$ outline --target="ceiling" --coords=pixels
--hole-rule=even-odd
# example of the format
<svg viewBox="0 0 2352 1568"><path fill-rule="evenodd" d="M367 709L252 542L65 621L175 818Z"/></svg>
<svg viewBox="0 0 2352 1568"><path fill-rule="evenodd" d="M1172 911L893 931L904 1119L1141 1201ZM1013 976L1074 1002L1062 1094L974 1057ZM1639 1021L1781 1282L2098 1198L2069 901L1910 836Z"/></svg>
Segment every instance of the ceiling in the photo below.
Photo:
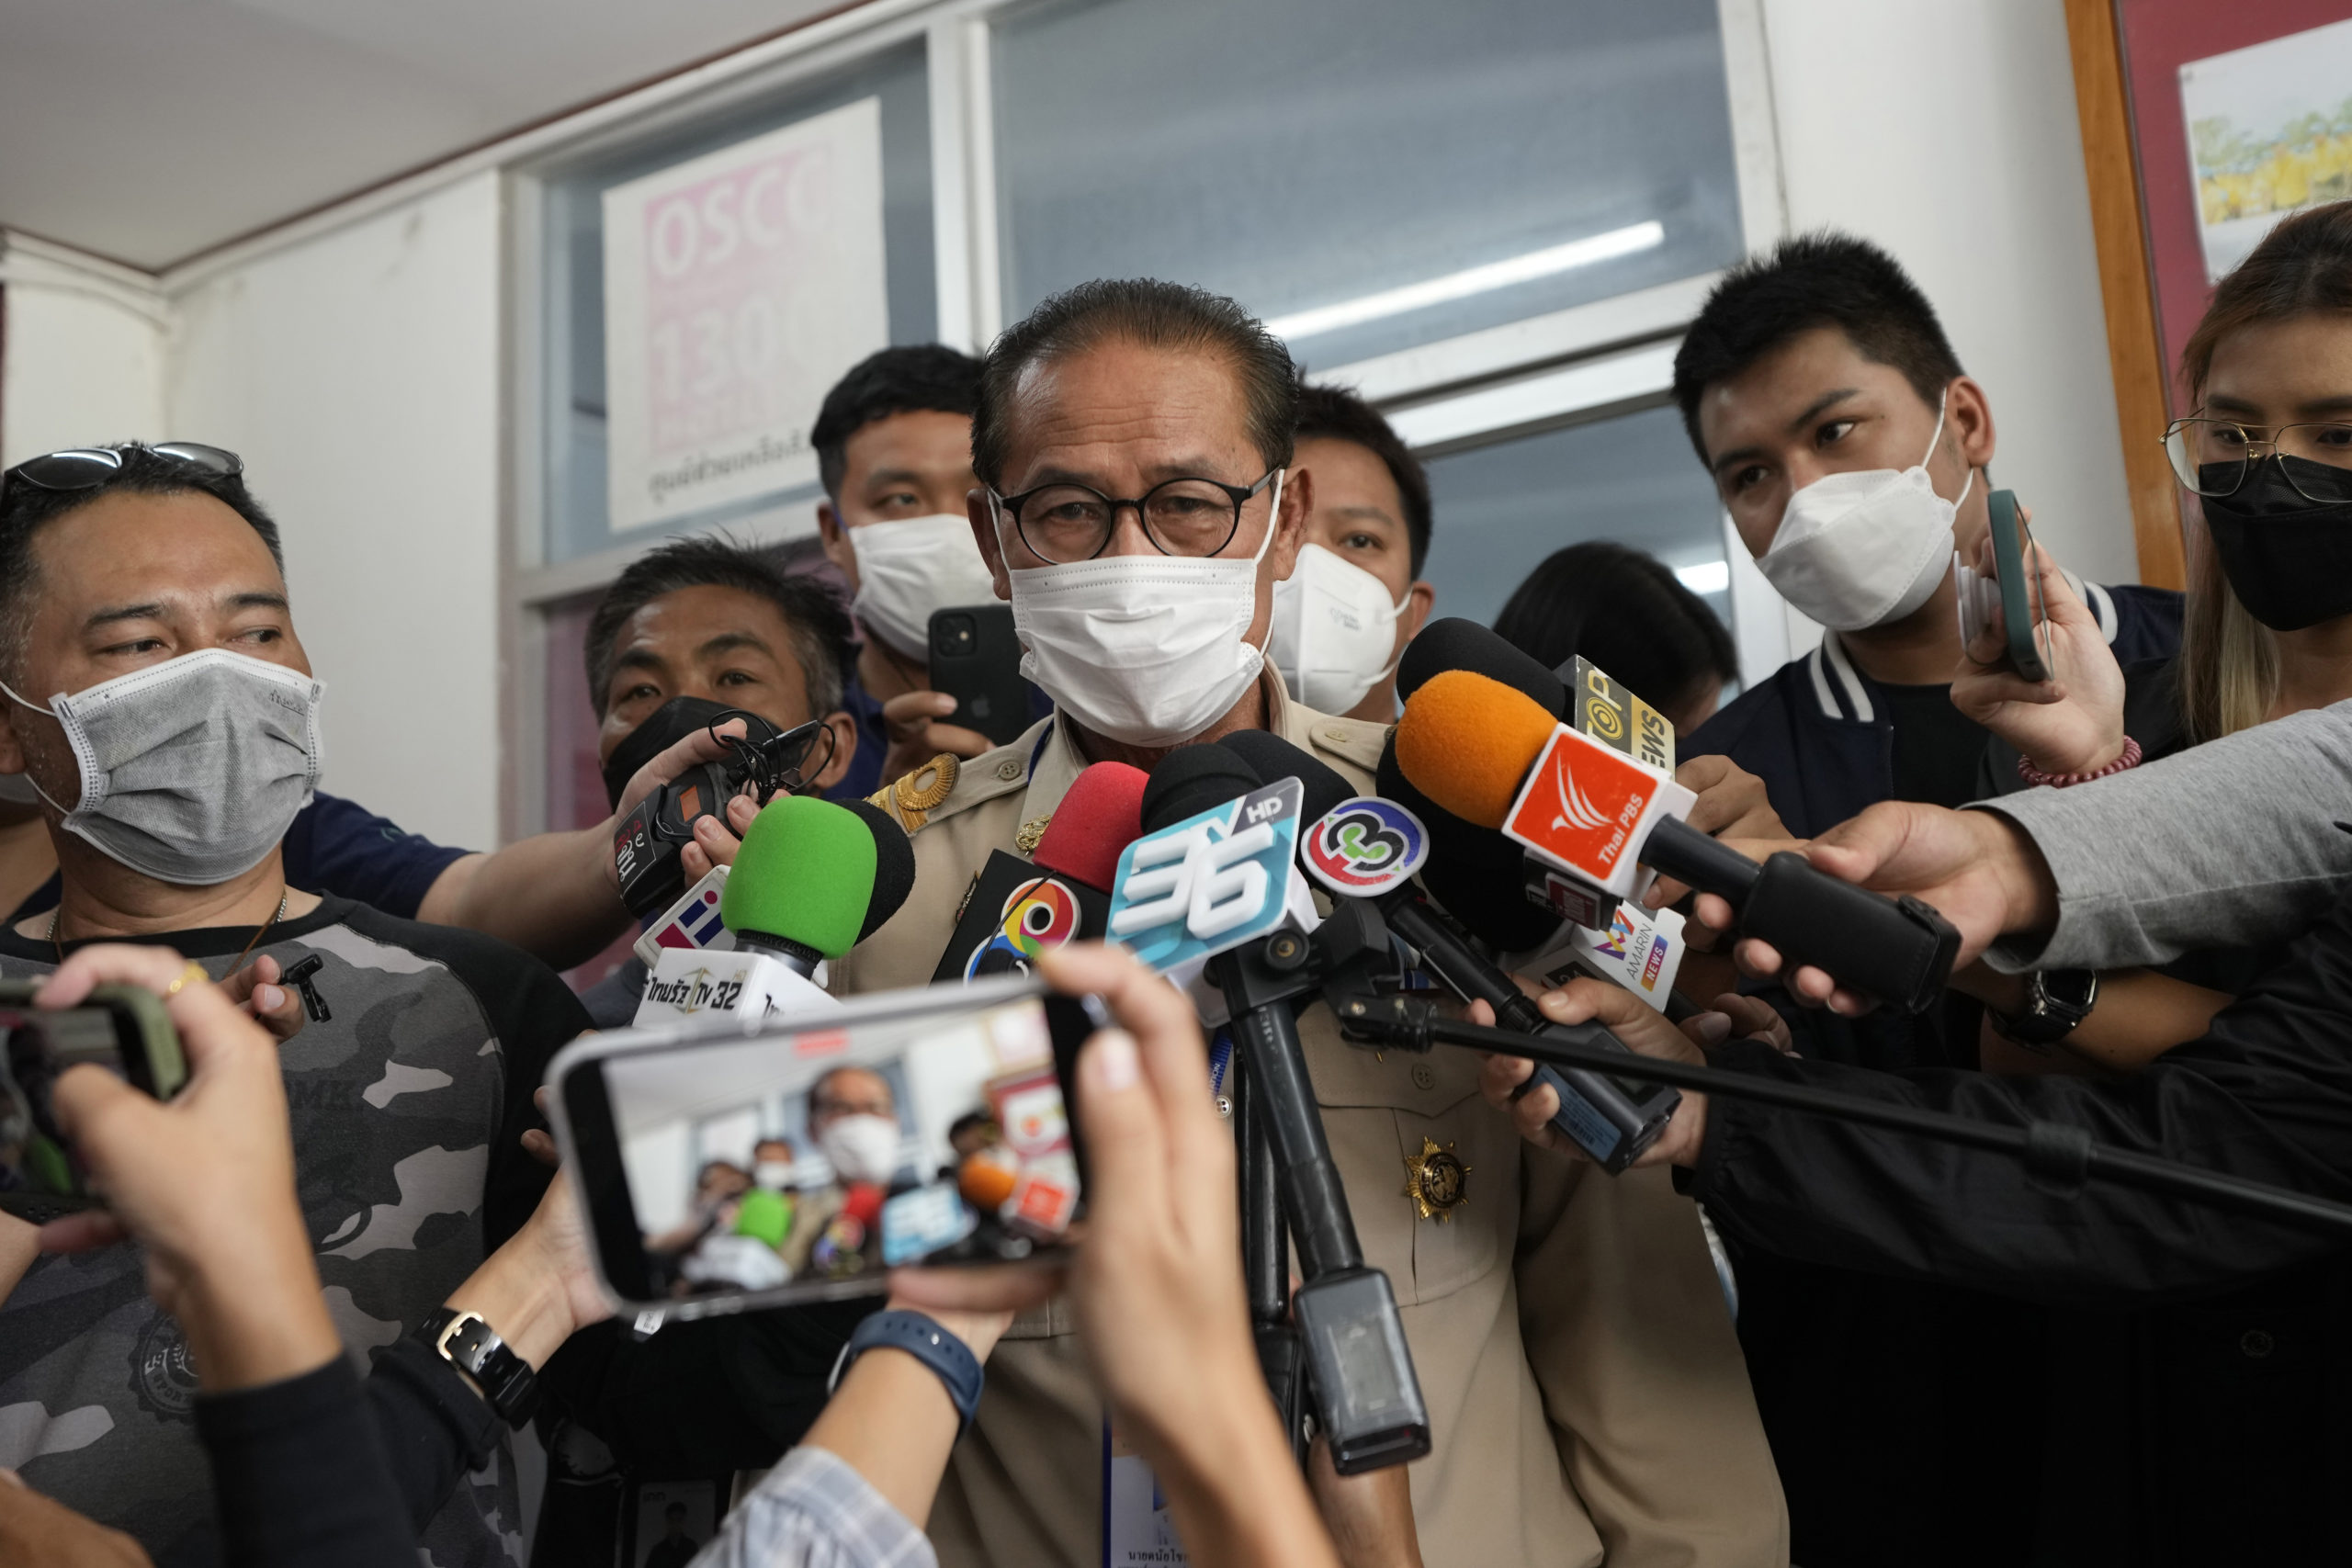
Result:
<svg viewBox="0 0 2352 1568"><path fill-rule="evenodd" d="M836 0L0 0L0 223L152 270L500 135L841 7Z"/></svg>

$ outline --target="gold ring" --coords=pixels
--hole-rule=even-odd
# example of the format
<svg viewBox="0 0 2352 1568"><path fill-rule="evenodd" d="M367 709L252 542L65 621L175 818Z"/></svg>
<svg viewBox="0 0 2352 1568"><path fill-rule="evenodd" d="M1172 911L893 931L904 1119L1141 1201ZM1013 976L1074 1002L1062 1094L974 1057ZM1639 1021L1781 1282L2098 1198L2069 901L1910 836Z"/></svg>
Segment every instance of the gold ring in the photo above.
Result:
<svg viewBox="0 0 2352 1568"><path fill-rule="evenodd" d="M188 960L180 974L162 994L167 999L175 997L182 989L192 982L202 982L209 981L209 976L198 961Z"/></svg>

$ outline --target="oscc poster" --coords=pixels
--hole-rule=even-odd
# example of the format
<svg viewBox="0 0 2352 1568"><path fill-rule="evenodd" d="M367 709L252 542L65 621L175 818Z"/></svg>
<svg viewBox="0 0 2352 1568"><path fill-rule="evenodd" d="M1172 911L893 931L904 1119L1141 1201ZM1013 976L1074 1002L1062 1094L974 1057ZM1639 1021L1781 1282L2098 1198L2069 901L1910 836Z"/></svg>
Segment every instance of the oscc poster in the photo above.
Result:
<svg viewBox="0 0 2352 1568"><path fill-rule="evenodd" d="M878 99L869 97L610 189L603 194L610 527L618 532L814 481L818 470L808 435L824 392L852 364L888 343Z"/></svg>

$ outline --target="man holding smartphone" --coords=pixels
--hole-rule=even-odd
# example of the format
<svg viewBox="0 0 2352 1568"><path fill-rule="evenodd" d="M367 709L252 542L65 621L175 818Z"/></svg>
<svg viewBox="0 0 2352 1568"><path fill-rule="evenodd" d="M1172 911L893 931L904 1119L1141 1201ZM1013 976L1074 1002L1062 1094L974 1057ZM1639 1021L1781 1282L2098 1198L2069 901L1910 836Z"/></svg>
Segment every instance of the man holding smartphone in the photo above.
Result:
<svg viewBox="0 0 2352 1568"><path fill-rule="evenodd" d="M1712 295L1678 351L1674 390L1688 431L1743 542L1788 604L1825 627L1819 646L1746 693L1682 742L1686 759L1718 752L1759 777L1790 831L1809 838L1884 799L1956 807L2015 783L2017 755L1951 700L1963 657L1951 556L1984 569L1994 423L1987 392L1963 371L1930 302L1893 258L1861 240L1832 233L1799 237L1733 271ZM2017 1433L2040 1434L2045 1318L2040 1312L1975 1292L1794 1264L1751 1252L1738 1259L1742 1337L1790 1504L1795 1556L1806 1562L2022 1560L2034 1522L2034 1487L2014 1472ZM1977 1066L1981 1005L1955 991L1925 1015L1851 1018L1782 1005L1801 1055L1888 1069ZM2108 646L2123 661L2172 652L2180 637L2181 596L2168 590L2070 582L2078 592L2056 636Z"/></svg>
<svg viewBox="0 0 2352 1568"><path fill-rule="evenodd" d="M958 705L931 686L929 621L937 609L995 604L989 570L971 540L965 499L976 484L970 456L971 420L980 367L978 360L942 344L885 348L854 366L828 393L811 434L827 497L816 509L825 553L854 592L853 609L865 634L850 702L859 725L859 745L843 792L864 795L921 767L940 752L970 759L997 744L976 729L947 722Z"/></svg>

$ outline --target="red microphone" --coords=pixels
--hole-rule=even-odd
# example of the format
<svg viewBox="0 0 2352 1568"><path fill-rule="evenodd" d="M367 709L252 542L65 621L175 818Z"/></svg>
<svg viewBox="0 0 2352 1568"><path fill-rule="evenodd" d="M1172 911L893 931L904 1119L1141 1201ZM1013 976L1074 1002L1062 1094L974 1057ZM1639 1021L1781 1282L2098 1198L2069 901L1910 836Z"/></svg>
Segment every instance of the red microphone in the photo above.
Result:
<svg viewBox="0 0 2352 1568"><path fill-rule="evenodd" d="M1145 772L1122 762L1102 761L1080 773L1052 815L1030 861L1002 851L992 852L967 895L954 932L933 976L934 982L1029 972L1031 959L1046 948L1102 934L1119 854L1140 834Z"/></svg>

